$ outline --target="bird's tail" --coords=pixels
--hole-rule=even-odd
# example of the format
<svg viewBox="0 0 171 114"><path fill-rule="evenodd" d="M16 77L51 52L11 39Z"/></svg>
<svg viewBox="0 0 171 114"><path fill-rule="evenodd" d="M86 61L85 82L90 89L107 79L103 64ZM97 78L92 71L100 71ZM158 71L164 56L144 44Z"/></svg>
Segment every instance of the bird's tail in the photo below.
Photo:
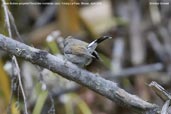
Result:
<svg viewBox="0 0 171 114"><path fill-rule="evenodd" d="M95 40L88 45L88 49L95 50L95 49L99 43L100 43L107 39L111 39L113 37L107 36L103 36Z"/></svg>
<svg viewBox="0 0 171 114"><path fill-rule="evenodd" d="M98 44L102 42L107 39L111 39L113 37L107 36L103 36L99 38L95 40L94 39L94 43L97 43Z"/></svg>

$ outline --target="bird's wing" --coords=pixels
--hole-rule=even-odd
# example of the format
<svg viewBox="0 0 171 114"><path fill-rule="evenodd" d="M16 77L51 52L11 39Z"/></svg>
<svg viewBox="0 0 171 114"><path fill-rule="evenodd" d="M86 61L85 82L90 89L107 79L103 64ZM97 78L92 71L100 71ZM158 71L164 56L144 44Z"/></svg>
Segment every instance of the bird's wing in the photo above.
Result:
<svg viewBox="0 0 171 114"><path fill-rule="evenodd" d="M86 47L87 46L78 46L74 45L76 46L71 46L70 49L70 51L66 51L65 54L71 54L79 56L89 56L95 58L91 53L89 53Z"/></svg>

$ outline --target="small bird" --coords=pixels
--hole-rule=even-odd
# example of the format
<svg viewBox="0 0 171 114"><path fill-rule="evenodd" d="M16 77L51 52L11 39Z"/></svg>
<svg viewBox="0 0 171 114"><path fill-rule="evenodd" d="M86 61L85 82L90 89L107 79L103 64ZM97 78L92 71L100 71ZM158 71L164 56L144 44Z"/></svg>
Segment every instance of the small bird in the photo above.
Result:
<svg viewBox="0 0 171 114"><path fill-rule="evenodd" d="M96 60L100 60L100 57L96 51L97 50L95 50L99 43L100 43L107 39L111 39L112 37L107 36L103 36L95 40L90 43L85 42L74 38L72 36L68 36L65 40L64 38L64 57L69 61L79 66L79 67L83 67L88 65L92 62L93 58L98 59Z"/></svg>

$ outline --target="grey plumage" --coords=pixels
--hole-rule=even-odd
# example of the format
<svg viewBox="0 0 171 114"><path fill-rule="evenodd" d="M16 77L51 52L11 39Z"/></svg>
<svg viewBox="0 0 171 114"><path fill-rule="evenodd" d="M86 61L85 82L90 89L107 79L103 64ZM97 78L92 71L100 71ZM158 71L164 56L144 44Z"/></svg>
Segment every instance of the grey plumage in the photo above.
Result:
<svg viewBox="0 0 171 114"><path fill-rule="evenodd" d="M95 50L98 44L107 39L112 38L110 37L105 36L95 40L93 42L89 43L89 44L83 41L76 39L71 36L68 36L64 41L64 55L66 59L75 64L81 67L87 66L88 65L92 62L93 58L97 59L101 59L100 58L98 54Z"/></svg>

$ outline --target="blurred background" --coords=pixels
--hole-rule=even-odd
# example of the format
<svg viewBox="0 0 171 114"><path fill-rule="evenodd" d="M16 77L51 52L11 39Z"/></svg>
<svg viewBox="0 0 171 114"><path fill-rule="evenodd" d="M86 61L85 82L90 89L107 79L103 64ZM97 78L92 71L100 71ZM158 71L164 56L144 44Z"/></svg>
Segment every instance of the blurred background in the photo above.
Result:
<svg viewBox="0 0 171 114"><path fill-rule="evenodd" d="M103 61L94 60L92 64L85 68L86 69L94 73L98 73L108 80L114 81L121 87L131 94L135 94L146 101L162 106L164 102L147 86L151 81L155 81L162 85L169 93L171 90L171 8L171 2L168 0L89 0L6 0L7 5L11 13L9 13L12 33L13 38L28 45L41 49L46 50L59 57L63 54L62 47L62 40L68 36L72 36L83 41L90 42L99 37L106 35L111 36L114 38L106 41L98 46L97 50L100 54ZM32 64L17 57L18 60L24 88L27 100L27 106L29 114L113 114L123 114L134 113L125 107L121 107L116 103L111 101L82 86L67 80L56 74L48 70ZM0 50L0 113L3 114L22 114L24 111L23 97L19 86L19 82L15 72L14 64L9 54ZM1 4L0 11L0 34L8 35L7 29L4 17L4 10Z"/></svg>

